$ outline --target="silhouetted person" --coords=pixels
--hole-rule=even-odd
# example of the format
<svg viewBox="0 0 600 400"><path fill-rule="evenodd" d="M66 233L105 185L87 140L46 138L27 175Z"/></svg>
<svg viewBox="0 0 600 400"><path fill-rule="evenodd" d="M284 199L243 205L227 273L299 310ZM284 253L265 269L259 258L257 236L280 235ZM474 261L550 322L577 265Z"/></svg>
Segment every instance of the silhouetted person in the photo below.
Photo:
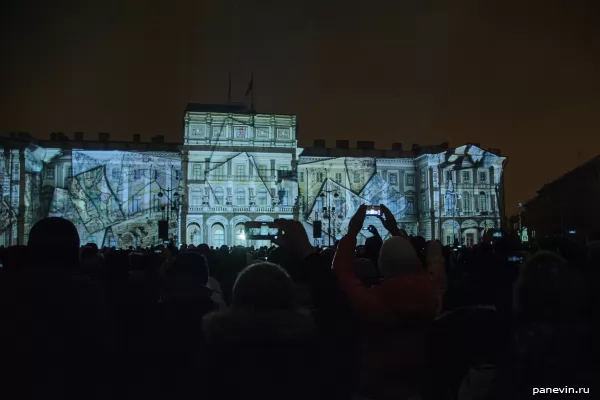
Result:
<svg viewBox="0 0 600 400"><path fill-rule="evenodd" d="M33 379L32 383L34 398L62 398L66 399L101 398L109 395L112 378L109 374L114 358L114 332L106 305L100 293L87 276L78 271L79 259L79 237L75 226L65 219L52 217L41 220L35 224L30 232L28 246L32 268L32 313Z"/></svg>
<svg viewBox="0 0 600 400"><path fill-rule="evenodd" d="M293 283L286 272L279 266L269 263L259 263L248 267L239 276L234 286L231 306L230 310L210 314L205 317L204 329L209 347L209 373L210 381L215 389L215 396L222 399L245 398L278 399L315 398L316 371L319 364L314 343L314 326L311 316L297 309Z"/></svg>

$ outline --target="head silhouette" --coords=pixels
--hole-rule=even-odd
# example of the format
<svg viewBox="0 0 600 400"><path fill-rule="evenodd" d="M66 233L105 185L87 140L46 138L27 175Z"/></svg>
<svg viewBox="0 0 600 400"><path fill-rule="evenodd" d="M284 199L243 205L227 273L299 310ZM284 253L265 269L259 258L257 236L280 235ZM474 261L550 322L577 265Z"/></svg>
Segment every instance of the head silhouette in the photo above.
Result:
<svg viewBox="0 0 600 400"><path fill-rule="evenodd" d="M57 217L50 217L38 221L32 228L29 235L28 247L30 254L30 260L32 265L37 266L44 266L68 268L74 268L78 266L79 260L79 251L80 241L78 232L73 223L65 219Z"/></svg>
<svg viewBox="0 0 600 400"><path fill-rule="evenodd" d="M251 265L243 270L238 277L233 289L232 302L233 309L244 309L256 311L292 311L295 307L295 298L294 285L291 279L285 270L278 265L266 262Z"/></svg>

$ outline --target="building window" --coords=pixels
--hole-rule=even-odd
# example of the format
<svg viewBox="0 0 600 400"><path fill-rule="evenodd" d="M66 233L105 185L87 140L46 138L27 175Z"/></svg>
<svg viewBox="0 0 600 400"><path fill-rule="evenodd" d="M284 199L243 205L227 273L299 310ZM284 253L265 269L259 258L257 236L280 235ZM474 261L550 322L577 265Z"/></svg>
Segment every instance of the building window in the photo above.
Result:
<svg viewBox="0 0 600 400"><path fill-rule="evenodd" d="M425 170L421 170L420 174L421 176L421 184L425 185L424 184L426 183Z"/></svg>
<svg viewBox="0 0 600 400"><path fill-rule="evenodd" d="M201 196L193 196L192 199L192 206L201 206L202 204L202 200Z"/></svg>
<svg viewBox="0 0 600 400"><path fill-rule="evenodd" d="M141 197L139 196L134 196L132 200L131 208L131 212L134 214L140 212L141 210Z"/></svg>
<svg viewBox="0 0 600 400"><path fill-rule="evenodd" d="M156 211L160 210L160 198L155 194L153 198L153 210Z"/></svg>
<svg viewBox="0 0 600 400"><path fill-rule="evenodd" d="M115 178L115 180L120 178L121 170L117 168L113 168L111 171L111 175L114 180Z"/></svg>
<svg viewBox="0 0 600 400"><path fill-rule="evenodd" d="M158 180L160 175L160 171L156 169L153 172L153 178L156 182Z"/></svg>
<svg viewBox="0 0 600 400"><path fill-rule="evenodd" d="M406 199L406 214L409 215L413 215L415 214L414 199L415 198L409 197L407 198Z"/></svg>
<svg viewBox="0 0 600 400"><path fill-rule="evenodd" d="M342 181L342 173L335 173L335 180L337 183L341 183Z"/></svg>
<svg viewBox="0 0 600 400"><path fill-rule="evenodd" d="M45 174L45 178L48 179L54 179L55 177L55 166L47 166L46 169ZM18 168L17 166L17 170L18 172Z"/></svg>
<svg viewBox="0 0 600 400"><path fill-rule="evenodd" d="M479 210L480 212L489 210L487 208L487 197L485 192L480 192L478 198L479 206Z"/></svg>
<svg viewBox="0 0 600 400"><path fill-rule="evenodd" d="M213 245L215 248L219 248L224 245L225 245L225 231L223 225L216 223L218 224L214 224L211 228L212 233Z"/></svg>
<svg viewBox="0 0 600 400"><path fill-rule="evenodd" d="M452 174L453 171L451 170L446 170L445 173L445 178L446 182L453 181Z"/></svg>
<svg viewBox="0 0 600 400"><path fill-rule="evenodd" d="M467 183L469 183L471 180L471 175L470 171L462 171L462 182Z"/></svg>
<svg viewBox="0 0 600 400"><path fill-rule="evenodd" d="M468 212L471 210L471 197L469 192L464 192L462 198L463 211Z"/></svg>
<svg viewBox="0 0 600 400"><path fill-rule="evenodd" d="M323 182L323 179L324 177L322 172L319 172L316 174L317 178L317 182Z"/></svg>
<svg viewBox="0 0 600 400"><path fill-rule="evenodd" d="M244 246L246 245L245 240L245 234L244 225L242 224L237 224L235 227L235 245L238 246Z"/></svg>
<svg viewBox="0 0 600 400"><path fill-rule="evenodd" d="M236 193L236 205L238 206L242 206L246 205L246 194L244 188L240 187L238 187Z"/></svg>
<svg viewBox="0 0 600 400"><path fill-rule="evenodd" d="M67 170L67 178L69 178L73 176L73 169L72 167L68 167Z"/></svg>
<svg viewBox="0 0 600 400"><path fill-rule="evenodd" d="M258 168L258 172L260 177L266 177L267 175L267 166L265 165L259 165Z"/></svg>
<svg viewBox="0 0 600 400"><path fill-rule="evenodd" d="M392 185L397 185L398 183L398 178L397 174L393 173L390 173L389 176L389 183Z"/></svg>
<svg viewBox="0 0 600 400"><path fill-rule="evenodd" d="M134 180L138 180L141 179L142 174L142 170L140 169L135 169L134 172Z"/></svg>
<svg viewBox="0 0 600 400"><path fill-rule="evenodd" d="M247 136L247 128L245 127L235 127L234 130L234 138L246 138Z"/></svg>
<svg viewBox="0 0 600 400"><path fill-rule="evenodd" d="M264 187L260 187L258 190L257 195L257 199L258 205L265 206L267 205L267 189Z"/></svg>
<svg viewBox="0 0 600 400"><path fill-rule="evenodd" d="M202 179L202 165L200 164L193 164L192 169L192 176L194 180L198 180Z"/></svg>
<svg viewBox="0 0 600 400"><path fill-rule="evenodd" d="M245 176L245 165L243 165L239 164L241 165L236 165L236 174L238 177L242 177Z"/></svg>
<svg viewBox="0 0 600 400"><path fill-rule="evenodd" d="M299 180L300 182L304 182L304 172L299 172Z"/></svg>
<svg viewBox="0 0 600 400"><path fill-rule="evenodd" d="M175 169L175 179L178 181L182 180L182 171L179 169Z"/></svg>
<svg viewBox="0 0 600 400"><path fill-rule="evenodd" d="M414 186L414 175L412 174L407 174L406 177L406 185L409 186Z"/></svg>
<svg viewBox="0 0 600 400"><path fill-rule="evenodd" d="M484 171L480 171L479 174L479 182L484 183L487 181L486 172Z"/></svg>
<svg viewBox="0 0 600 400"><path fill-rule="evenodd" d="M353 183L358 184L361 182L361 177L359 173L354 173L353 176Z"/></svg>
<svg viewBox="0 0 600 400"><path fill-rule="evenodd" d="M223 205L224 203L224 191L222 187L218 187L214 190L215 204L218 205Z"/></svg>

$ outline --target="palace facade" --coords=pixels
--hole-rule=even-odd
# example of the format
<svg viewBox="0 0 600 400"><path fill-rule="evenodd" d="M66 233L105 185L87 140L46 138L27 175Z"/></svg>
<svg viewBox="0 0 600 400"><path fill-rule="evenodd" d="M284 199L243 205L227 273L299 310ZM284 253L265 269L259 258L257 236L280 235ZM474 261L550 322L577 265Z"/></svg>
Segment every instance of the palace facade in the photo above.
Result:
<svg viewBox="0 0 600 400"><path fill-rule="evenodd" d="M301 220L315 244L328 245L345 234L349 220L360 204L387 204L400 224L409 234L440 240L445 244L475 245L486 229L499 228L503 219L503 169L507 160L499 151L469 144L450 149L447 142L437 146L404 148L398 143L385 150L375 149L373 142L360 142L352 149L348 141L339 140L334 148L327 148L324 140L316 140L311 148L299 148L297 144L297 121L294 115L254 113L240 105L209 105L189 104L184 113L183 143L165 143L162 136L154 137L151 143L142 143L138 134L131 142L113 142L102 132L95 141L84 140L80 132L71 139L60 133L52 135L51 140L37 140L26 134L13 134L1 139L0 181L2 188L0 207L0 245L26 243L30 227L39 219L48 216L62 216L74 222L83 242L93 242L101 246L145 246L159 243L158 221L168 221L168 237L178 243L220 245L262 245L267 243L246 240L242 228L245 221L272 221L280 217ZM383 237L386 233L378 219L369 217L366 223L377 227ZM321 224L320 236L315 230L315 221ZM362 242L370 235L365 232L358 240Z"/></svg>

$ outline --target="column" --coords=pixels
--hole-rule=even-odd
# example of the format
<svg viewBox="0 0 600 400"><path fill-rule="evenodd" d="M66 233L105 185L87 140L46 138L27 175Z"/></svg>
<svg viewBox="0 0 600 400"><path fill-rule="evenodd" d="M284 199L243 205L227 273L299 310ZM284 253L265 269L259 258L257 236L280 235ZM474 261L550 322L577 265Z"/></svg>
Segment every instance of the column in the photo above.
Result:
<svg viewBox="0 0 600 400"><path fill-rule="evenodd" d="M407 172L403 169L402 168L399 172L399 177L398 175L399 183L399 191L401 195L404 195L405 189L405 172Z"/></svg>
<svg viewBox="0 0 600 400"><path fill-rule="evenodd" d="M188 237L187 234L187 218L188 212L189 198L190 194L188 188L188 177L189 155L188 151L184 151L182 154L182 182L183 188L182 192L185 193L185 197L182 198L181 212L180 233L180 240L181 244L187 244Z"/></svg>
<svg viewBox="0 0 600 400"><path fill-rule="evenodd" d="M26 171L25 156L24 149L19 149L19 173L20 177L19 188L19 203L17 221L17 244L20 245L27 244L24 242L25 226L24 228L25 220L25 191Z"/></svg>

